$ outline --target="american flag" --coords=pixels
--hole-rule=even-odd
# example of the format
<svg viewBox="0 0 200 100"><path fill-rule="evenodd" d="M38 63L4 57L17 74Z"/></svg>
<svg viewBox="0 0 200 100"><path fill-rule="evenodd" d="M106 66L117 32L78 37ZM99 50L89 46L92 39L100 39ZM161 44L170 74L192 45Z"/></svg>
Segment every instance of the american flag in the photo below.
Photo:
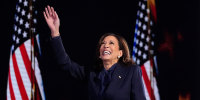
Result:
<svg viewBox="0 0 200 100"><path fill-rule="evenodd" d="M154 41L155 37L156 16L155 1L153 0L140 0L138 6L137 16L135 30L133 48L133 59L136 63L136 64L141 66L142 72L142 77L144 85L146 99L149 100L160 100L155 74L156 76L157 72L157 66L155 52L155 45Z"/></svg>
<svg viewBox="0 0 200 100"><path fill-rule="evenodd" d="M7 93L7 100L45 100L45 96L44 91L42 79L41 75L38 61L38 57L41 55L40 51L39 38L35 28L37 23L37 19L36 18L37 12L35 9L34 5L36 4L35 0L18 0L16 6L16 12L14 18L14 30L12 36L12 43L10 55L9 68L8 76Z"/></svg>

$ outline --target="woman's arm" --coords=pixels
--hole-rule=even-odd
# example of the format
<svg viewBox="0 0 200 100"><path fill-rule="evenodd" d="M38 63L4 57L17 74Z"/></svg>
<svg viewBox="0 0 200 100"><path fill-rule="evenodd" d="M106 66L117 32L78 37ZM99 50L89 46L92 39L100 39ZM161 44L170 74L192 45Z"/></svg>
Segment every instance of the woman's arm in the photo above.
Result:
<svg viewBox="0 0 200 100"><path fill-rule="evenodd" d="M70 60L70 59L66 52L62 43L61 37L60 36L59 29L60 23L59 18L57 14L54 10L53 7L47 6L45 9L44 13L43 11L44 17L51 31L52 40L51 38L50 43L53 52L54 58L55 63L60 67L69 72L73 77L81 80L85 79L86 75L85 72L85 68Z"/></svg>
<svg viewBox="0 0 200 100"><path fill-rule="evenodd" d="M84 80L86 76L86 68L72 61L68 55L67 54L62 43L62 40L60 36L58 36L53 38L52 38L50 42L50 43L53 53L55 60L55 61L59 67L60 67L69 72L71 76L72 75L75 78L77 79Z"/></svg>

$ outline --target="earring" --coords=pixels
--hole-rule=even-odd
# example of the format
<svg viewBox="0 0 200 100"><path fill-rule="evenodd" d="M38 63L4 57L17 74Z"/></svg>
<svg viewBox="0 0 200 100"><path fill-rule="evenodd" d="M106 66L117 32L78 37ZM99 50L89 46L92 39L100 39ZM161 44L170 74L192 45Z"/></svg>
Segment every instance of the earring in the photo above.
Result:
<svg viewBox="0 0 200 100"><path fill-rule="evenodd" d="M120 57L121 56L117 56L118 60Z"/></svg>

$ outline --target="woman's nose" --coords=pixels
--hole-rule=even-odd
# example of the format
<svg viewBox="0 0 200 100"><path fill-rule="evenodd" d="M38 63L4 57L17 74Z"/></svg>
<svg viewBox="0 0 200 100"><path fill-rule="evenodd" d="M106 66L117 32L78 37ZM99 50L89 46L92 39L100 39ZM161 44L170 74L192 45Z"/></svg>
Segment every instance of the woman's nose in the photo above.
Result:
<svg viewBox="0 0 200 100"><path fill-rule="evenodd" d="M107 42L104 46L106 48L110 47L109 46Z"/></svg>

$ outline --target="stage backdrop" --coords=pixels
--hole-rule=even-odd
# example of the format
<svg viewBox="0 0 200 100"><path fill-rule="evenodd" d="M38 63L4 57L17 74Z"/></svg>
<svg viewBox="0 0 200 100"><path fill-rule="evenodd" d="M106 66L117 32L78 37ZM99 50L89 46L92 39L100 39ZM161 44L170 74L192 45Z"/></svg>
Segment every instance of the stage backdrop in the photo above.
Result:
<svg viewBox="0 0 200 100"><path fill-rule="evenodd" d="M93 66L95 63L95 58L96 46L99 38L103 33L110 32L115 32L125 37L131 50L132 50L136 19L138 0L130 1L119 1L113 0L109 1L93 0L84 1L82 0L70 1L56 0L36 0L38 12L38 22L37 31L39 32L41 41L42 57L40 60L42 65L41 70L47 100L79 100L86 97L87 87L79 81L74 79L53 64L52 57L49 48L48 41L50 34L48 27L45 22L42 13L46 5L54 6L54 7L58 14L61 22L60 31L66 51L72 59L78 63L87 67ZM158 84L161 100L178 100L179 94L190 93L192 100L199 100L200 98L198 93L199 89L199 67L199 56L200 38L199 34L200 30L199 17L200 19L199 1L193 0L172 0L162 1L156 0L156 7L157 13L158 33L156 43L159 43L157 48L158 54ZM14 16L17 0L7 1L9 0L3 0L0 7L1 11L0 17L1 23L0 56L0 99L6 100L6 92L7 82L9 63L9 59L11 44L14 22Z"/></svg>

